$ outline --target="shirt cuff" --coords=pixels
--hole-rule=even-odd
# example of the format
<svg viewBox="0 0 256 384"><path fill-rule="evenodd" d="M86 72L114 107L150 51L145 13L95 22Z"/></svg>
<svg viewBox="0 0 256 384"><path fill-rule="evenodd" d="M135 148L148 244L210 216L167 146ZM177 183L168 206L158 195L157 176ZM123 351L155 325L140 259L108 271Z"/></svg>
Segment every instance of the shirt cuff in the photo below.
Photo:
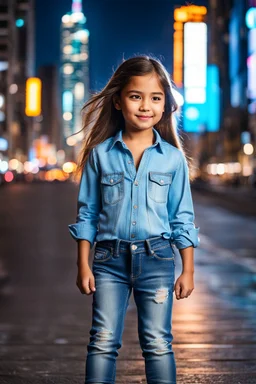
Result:
<svg viewBox="0 0 256 384"><path fill-rule="evenodd" d="M93 246L96 237L97 231L97 229L92 229L92 227L85 222L81 222L79 223L71 224L67 227L69 227L69 231L71 235L76 241L81 240L86 240L90 242L92 247L92 244Z"/></svg>
<svg viewBox="0 0 256 384"><path fill-rule="evenodd" d="M200 239L198 235L200 228L198 227L191 227L191 224L187 225L184 225L184 226L173 231L171 235L171 240L178 249L183 249L192 246L195 248L200 244Z"/></svg>

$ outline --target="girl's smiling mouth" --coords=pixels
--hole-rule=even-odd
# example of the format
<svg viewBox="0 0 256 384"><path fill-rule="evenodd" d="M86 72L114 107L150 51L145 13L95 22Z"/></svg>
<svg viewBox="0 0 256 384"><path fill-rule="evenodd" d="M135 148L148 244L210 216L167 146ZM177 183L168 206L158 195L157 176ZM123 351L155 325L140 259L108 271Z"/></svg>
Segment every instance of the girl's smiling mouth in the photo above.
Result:
<svg viewBox="0 0 256 384"><path fill-rule="evenodd" d="M147 116L141 115L137 115L135 116L142 120L147 120L153 117L154 116Z"/></svg>

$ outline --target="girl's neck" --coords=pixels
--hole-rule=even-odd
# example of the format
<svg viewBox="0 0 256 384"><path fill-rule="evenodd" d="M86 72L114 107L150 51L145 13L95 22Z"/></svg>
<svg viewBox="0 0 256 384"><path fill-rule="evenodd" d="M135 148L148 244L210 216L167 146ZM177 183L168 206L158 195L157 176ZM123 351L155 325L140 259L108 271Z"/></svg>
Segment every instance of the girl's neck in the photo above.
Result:
<svg viewBox="0 0 256 384"><path fill-rule="evenodd" d="M136 142L142 144L150 144L150 145L154 144L154 140L155 141L153 129L147 129L149 130L141 131L136 131L124 130L123 133L123 141L126 142Z"/></svg>

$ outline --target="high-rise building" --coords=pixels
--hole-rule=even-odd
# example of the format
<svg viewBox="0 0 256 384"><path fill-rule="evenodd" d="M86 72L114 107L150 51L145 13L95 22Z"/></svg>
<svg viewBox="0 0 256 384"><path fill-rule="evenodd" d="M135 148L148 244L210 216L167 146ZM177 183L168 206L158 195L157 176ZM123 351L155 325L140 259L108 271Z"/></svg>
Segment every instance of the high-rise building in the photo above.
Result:
<svg viewBox="0 0 256 384"><path fill-rule="evenodd" d="M27 159L31 141L32 131L32 125L25 115L25 79L34 75L34 0L1 0L0 3L0 104L0 158L7 160L13 157L23 160Z"/></svg>
<svg viewBox="0 0 256 384"><path fill-rule="evenodd" d="M62 139L60 125L60 105L58 77L58 71L57 66L53 65L46 65L38 67L38 76L42 82L42 114L40 117L40 135L44 136L48 143L54 146L56 151L63 148L63 144Z"/></svg>
<svg viewBox="0 0 256 384"><path fill-rule="evenodd" d="M64 147L66 148L67 156L69 156L68 146L71 147L79 141L79 135L72 137L69 136L81 130L81 108L84 103L89 97L89 52L88 48L89 36L89 31L85 28L86 18L82 11L82 0L73 0L71 12L67 13L62 17L61 30L61 76L62 98L62 120Z"/></svg>

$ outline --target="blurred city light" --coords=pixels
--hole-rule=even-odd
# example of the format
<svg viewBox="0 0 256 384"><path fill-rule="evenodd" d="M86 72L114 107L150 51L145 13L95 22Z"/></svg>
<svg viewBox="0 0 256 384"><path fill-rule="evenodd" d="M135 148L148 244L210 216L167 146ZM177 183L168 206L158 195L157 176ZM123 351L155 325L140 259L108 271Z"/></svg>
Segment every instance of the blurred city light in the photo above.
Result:
<svg viewBox="0 0 256 384"><path fill-rule="evenodd" d="M19 165L19 161L16 159L11 159L9 162L9 169L12 170L17 170L17 169Z"/></svg>
<svg viewBox="0 0 256 384"><path fill-rule="evenodd" d="M49 156L47 160L49 165L55 165L57 162L57 158L54 156Z"/></svg>
<svg viewBox="0 0 256 384"><path fill-rule="evenodd" d="M225 164L221 163L217 164L217 174L219 175L223 175L225 172Z"/></svg>
<svg viewBox="0 0 256 384"><path fill-rule="evenodd" d="M0 107L1 109L4 105L4 103L5 99L3 94L0 94Z"/></svg>
<svg viewBox="0 0 256 384"><path fill-rule="evenodd" d="M0 72L3 71L9 70L8 69L9 66L7 61L0 61Z"/></svg>
<svg viewBox="0 0 256 384"><path fill-rule="evenodd" d="M0 161L0 171L1 173L5 173L8 169L8 162L4 160L2 161Z"/></svg>
<svg viewBox="0 0 256 384"><path fill-rule="evenodd" d="M14 177L13 173L11 171L7 171L4 176L4 178L6 182L10 182L13 181Z"/></svg>
<svg viewBox="0 0 256 384"><path fill-rule="evenodd" d="M2 151L6 151L8 148L8 141L4 138L0 137L0 150Z"/></svg>
<svg viewBox="0 0 256 384"><path fill-rule="evenodd" d="M176 89L172 88L172 93L175 100L179 107L181 107L184 103L184 99L183 97Z"/></svg>
<svg viewBox="0 0 256 384"><path fill-rule="evenodd" d="M62 168L65 173L71 173L75 171L77 166L75 163L71 162L67 162L65 163L64 163Z"/></svg>
<svg viewBox="0 0 256 384"><path fill-rule="evenodd" d="M251 29L256 28L256 7L253 7L249 9L246 14L246 24L249 29Z"/></svg>
<svg viewBox="0 0 256 384"><path fill-rule="evenodd" d="M252 155L254 151L253 145L249 143L248 143L243 146L243 150L246 155Z"/></svg>
<svg viewBox="0 0 256 384"><path fill-rule="evenodd" d="M73 65L69 64L65 64L63 68L63 73L69 75L73 73L74 72L74 68Z"/></svg>
<svg viewBox="0 0 256 384"><path fill-rule="evenodd" d="M40 79L35 77L32 77L27 79L26 84L26 101L25 112L27 116L37 116L41 114L41 92L42 84Z"/></svg>
<svg viewBox="0 0 256 384"><path fill-rule="evenodd" d="M16 20L16 26L19 28L23 27L25 23L23 19L20 18Z"/></svg>
<svg viewBox="0 0 256 384"><path fill-rule="evenodd" d="M66 144L69 146L73 146L76 145L77 141L75 137L71 136L70 138L69 136L66 140Z"/></svg>
<svg viewBox="0 0 256 384"><path fill-rule="evenodd" d="M18 90L18 88L17 84L11 84L9 88L10 95L11 94L16 94Z"/></svg>
<svg viewBox="0 0 256 384"><path fill-rule="evenodd" d="M64 112L63 115L63 119L67 121L73 120L72 119L72 113L70 112Z"/></svg>
<svg viewBox="0 0 256 384"><path fill-rule="evenodd" d="M24 164L24 172L29 173L30 171L31 173L34 167L33 163L28 161L27 160Z"/></svg>

